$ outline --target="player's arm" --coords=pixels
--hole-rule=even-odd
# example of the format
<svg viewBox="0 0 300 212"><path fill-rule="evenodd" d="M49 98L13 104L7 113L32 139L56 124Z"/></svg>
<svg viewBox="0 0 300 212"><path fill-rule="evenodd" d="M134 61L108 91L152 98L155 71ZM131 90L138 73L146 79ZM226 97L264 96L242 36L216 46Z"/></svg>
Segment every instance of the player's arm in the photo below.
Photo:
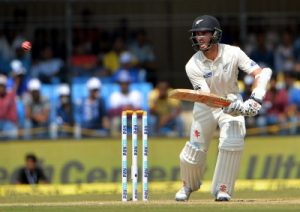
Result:
<svg viewBox="0 0 300 212"><path fill-rule="evenodd" d="M265 96L267 88L267 85L270 79L272 74L272 70L269 68L265 68L261 69L257 69L250 74L255 78L253 85L253 89L250 98L244 102L243 106L244 110L244 115L247 116L254 116L258 114L261 108L261 105Z"/></svg>
<svg viewBox="0 0 300 212"><path fill-rule="evenodd" d="M245 114L243 115L249 116L253 116L257 115L261 107L261 104L265 96L267 90L267 86L272 74L272 70L269 68L261 68L253 61L241 50L239 50L239 55L238 64L239 68L246 72L246 73L250 74L255 78L252 89L253 88L250 99L246 100L244 103L244 108Z"/></svg>
<svg viewBox="0 0 300 212"><path fill-rule="evenodd" d="M185 67L187 75L194 89L195 90L199 90L210 93L210 89L207 84L203 76L202 75L200 70L196 67L195 63L192 58L186 65Z"/></svg>
<svg viewBox="0 0 300 212"><path fill-rule="evenodd" d="M254 78L253 88L251 96L254 100L260 103L262 103L263 100L265 96L267 88L267 86L272 74L272 70L269 68L262 68L264 69L259 68L259 69L254 70L251 74Z"/></svg>

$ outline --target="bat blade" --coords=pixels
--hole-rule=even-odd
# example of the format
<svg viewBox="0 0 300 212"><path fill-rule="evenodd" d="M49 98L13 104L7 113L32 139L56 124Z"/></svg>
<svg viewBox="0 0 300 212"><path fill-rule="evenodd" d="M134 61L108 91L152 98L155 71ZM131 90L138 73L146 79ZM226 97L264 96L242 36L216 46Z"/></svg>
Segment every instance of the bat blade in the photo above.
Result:
<svg viewBox="0 0 300 212"><path fill-rule="evenodd" d="M210 93L188 89L173 89L169 94L169 98L173 98L184 101L188 101L202 103L207 105L211 107L218 108L226 107L230 105L231 101L223 97Z"/></svg>

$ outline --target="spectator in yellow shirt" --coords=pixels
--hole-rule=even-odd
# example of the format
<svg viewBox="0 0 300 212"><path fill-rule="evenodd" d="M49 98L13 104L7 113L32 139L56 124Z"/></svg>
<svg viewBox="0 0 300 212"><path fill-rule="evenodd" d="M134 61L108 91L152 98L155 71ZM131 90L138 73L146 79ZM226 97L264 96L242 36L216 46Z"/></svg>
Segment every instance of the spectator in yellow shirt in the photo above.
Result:
<svg viewBox="0 0 300 212"><path fill-rule="evenodd" d="M103 65L106 70L112 75L116 70L120 68L120 56L123 51L125 51L126 47L124 40L120 37L117 37L114 42L112 50L105 54L104 53L103 60Z"/></svg>
<svg viewBox="0 0 300 212"><path fill-rule="evenodd" d="M184 133L184 129L183 122L182 118L180 117L181 109L181 103L177 100L168 98L168 93L170 90L168 82L164 81L159 81L155 89L150 92L149 96L150 118L150 132L155 136L177 136L182 137Z"/></svg>

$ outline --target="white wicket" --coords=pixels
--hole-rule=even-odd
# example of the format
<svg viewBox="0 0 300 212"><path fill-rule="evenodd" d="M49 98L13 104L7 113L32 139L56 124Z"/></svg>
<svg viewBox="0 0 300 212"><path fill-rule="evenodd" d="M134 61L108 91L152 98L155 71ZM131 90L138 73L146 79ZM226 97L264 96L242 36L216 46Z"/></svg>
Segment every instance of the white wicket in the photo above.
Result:
<svg viewBox="0 0 300 212"><path fill-rule="evenodd" d="M142 119L143 131L142 139L143 141L143 200L146 201L148 200L148 125L147 116L147 112L144 112L143 115Z"/></svg>
<svg viewBox="0 0 300 212"><path fill-rule="evenodd" d="M127 115L126 113L122 113L122 121L121 119L122 125L122 139L121 144L122 142L122 153L121 151L122 157L122 201L127 201L127 164L127 153L128 155L127 146Z"/></svg>
<svg viewBox="0 0 300 212"><path fill-rule="evenodd" d="M127 181L127 153L128 155L127 146L127 115L132 115L132 164L131 169L132 191L132 201L138 201L138 116L142 114L142 146L143 150L142 161L143 159L142 168L143 172L142 183L142 189L143 201L148 201L148 131L147 116L147 112L141 110L135 111L127 110L122 112L122 171L122 201L127 201L127 194L128 196L127 189L128 188Z"/></svg>
<svg viewBox="0 0 300 212"><path fill-rule="evenodd" d="M132 162L131 171L132 189L132 201L137 201L138 191L138 122L137 113L135 112L133 112L132 117Z"/></svg>

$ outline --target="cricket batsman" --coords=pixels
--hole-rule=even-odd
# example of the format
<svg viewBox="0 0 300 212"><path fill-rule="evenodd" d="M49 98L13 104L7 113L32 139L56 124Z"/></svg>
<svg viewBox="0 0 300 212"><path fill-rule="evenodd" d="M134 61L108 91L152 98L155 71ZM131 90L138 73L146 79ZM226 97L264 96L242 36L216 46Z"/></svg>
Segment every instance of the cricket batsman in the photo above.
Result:
<svg viewBox="0 0 300 212"><path fill-rule="evenodd" d="M175 199L178 201L187 201L191 193L198 190L201 185L201 181L204 171L206 162L207 152L215 130L220 127L219 144L219 150L211 187L211 192L216 201L229 201L234 190L234 186L239 172L241 158L244 146L244 138L246 133L244 116L254 116L259 113L266 89L272 73L271 68L261 68L253 61L238 47L219 43L222 35L222 31L219 22L215 17L208 15L203 15L194 20L191 31L191 35L192 47L197 51L190 59L186 65L186 72L188 77L192 84L194 89L212 93L229 98L232 102L227 108L212 108L200 103L195 103L193 110L193 120L190 135L190 140L185 145L180 154L180 161L181 177L183 182L183 186L176 194ZM251 75L255 78L251 97L244 101L239 94L237 79L239 70Z"/></svg>

